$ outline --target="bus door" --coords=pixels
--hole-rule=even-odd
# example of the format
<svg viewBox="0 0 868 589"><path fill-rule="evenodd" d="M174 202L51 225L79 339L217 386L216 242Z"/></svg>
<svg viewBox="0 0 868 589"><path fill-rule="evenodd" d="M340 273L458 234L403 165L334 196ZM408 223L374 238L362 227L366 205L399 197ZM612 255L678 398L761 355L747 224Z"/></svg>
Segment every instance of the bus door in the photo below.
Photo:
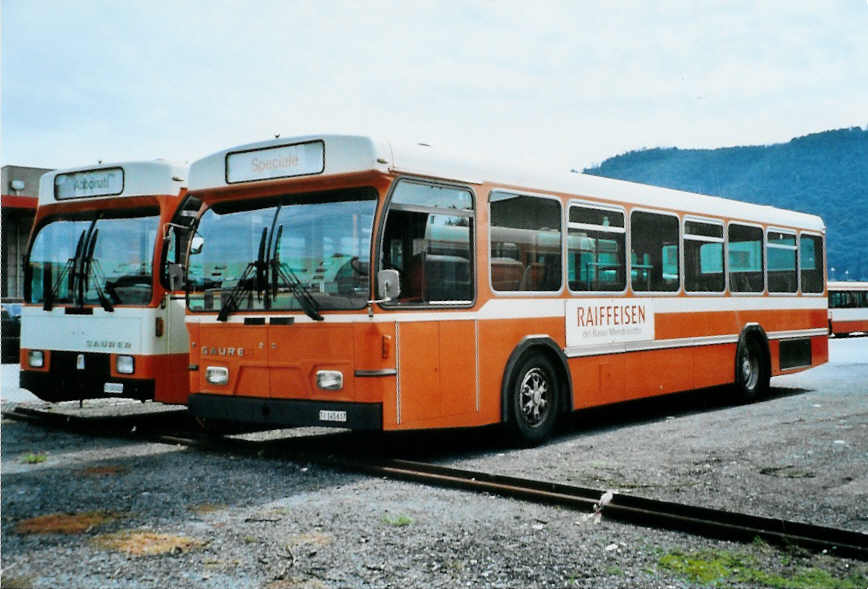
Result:
<svg viewBox="0 0 868 589"><path fill-rule="evenodd" d="M448 416L469 415L478 410L477 401L476 322L472 320L444 320L439 321L399 322L397 331L398 345L399 402L396 415L396 424L410 427L426 424Z"/></svg>
<svg viewBox="0 0 868 589"><path fill-rule="evenodd" d="M379 263L380 269L397 269L400 279L400 294L383 306L396 311L399 387L395 419L399 427L437 425L437 421L448 416L469 415L477 411L476 384L476 322L462 317L462 309L470 308L475 298L473 261L474 217L472 192L465 188L424 181L401 179L396 183L385 219ZM452 418L449 423L460 423Z"/></svg>

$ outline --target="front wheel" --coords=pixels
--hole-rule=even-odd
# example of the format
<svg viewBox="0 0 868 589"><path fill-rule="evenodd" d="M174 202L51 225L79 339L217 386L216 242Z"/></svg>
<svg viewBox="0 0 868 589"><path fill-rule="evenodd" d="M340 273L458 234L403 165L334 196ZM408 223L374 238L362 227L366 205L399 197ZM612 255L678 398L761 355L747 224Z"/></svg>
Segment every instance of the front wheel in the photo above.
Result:
<svg viewBox="0 0 868 589"><path fill-rule="evenodd" d="M525 358L519 366L512 383L509 402L510 410L510 425L520 442L526 445L538 445L549 438L553 430L558 411L559 387L555 371L550 361L543 354L535 353Z"/></svg>
<svg viewBox="0 0 868 589"><path fill-rule="evenodd" d="M736 391L740 399L745 402L750 402L766 394L769 389L770 374L769 363L763 347L758 338L754 337L742 338L737 347L735 373Z"/></svg>

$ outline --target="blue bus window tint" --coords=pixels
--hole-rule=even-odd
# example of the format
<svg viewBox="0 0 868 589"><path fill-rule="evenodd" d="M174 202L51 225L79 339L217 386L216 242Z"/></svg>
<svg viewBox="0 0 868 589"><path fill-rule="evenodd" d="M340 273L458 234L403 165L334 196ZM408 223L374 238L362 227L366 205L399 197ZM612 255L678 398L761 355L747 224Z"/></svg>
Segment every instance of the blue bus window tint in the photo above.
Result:
<svg viewBox="0 0 868 589"><path fill-rule="evenodd" d="M581 225L581 229L572 226L568 229L567 248L568 280L570 289L574 291L602 291L621 292L626 287L624 214L620 212L575 205L570 207L569 218L571 224Z"/></svg>

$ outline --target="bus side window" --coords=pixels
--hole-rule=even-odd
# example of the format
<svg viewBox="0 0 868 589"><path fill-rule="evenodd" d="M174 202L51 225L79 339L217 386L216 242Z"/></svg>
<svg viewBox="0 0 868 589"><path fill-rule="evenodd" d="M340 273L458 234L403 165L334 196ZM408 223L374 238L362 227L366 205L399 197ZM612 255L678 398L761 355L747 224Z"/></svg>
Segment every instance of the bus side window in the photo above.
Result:
<svg viewBox="0 0 868 589"><path fill-rule="evenodd" d="M799 264L801 271L801 290L805 293L823 293L823 245L822 238L818 236L804 235L800 236Z"/></svg>
<svg viewBox="0 0 868 589"><path fill-rule="evenodd" d="M568 236L568 278L570 291L602 291L621 292L626 288L625 262L625 241L624 212L576 205L571 205L569 211Z"/></svg>
<svg viewBox="0 0 868 589"><path fill-rule="evenodd" d="M689 220L685 222L684 250L685 262L685 290L689 292L724 292L725 282L723 271L724 259L724 249L723 228L722 224Z"/></svg>
<svg viewBox="0 0 868 589"><path fill-rule="evenodd" d="M763 241L762 228L732 224L728 228L728 259L730 290L734 292L760 292L764 291Z"/></svg>
<svg viewBox="0 0 868 589"><path fill-rule="evenodd" d="M631 215L631 259L633 263L631 273L633 291L674 292L678 290L680 281L678 260L679 236L679 221L676 216L640 211L634 211Z"/></svg>
<svg viewBox="0 0 868 589"><path fill-rule="evenodd" d="M767 232L766 251L766 256L768 267L768 292L778 292L793 293L797 291L797 257L796 236L789 233L773 230Z"/></svg>
<svg viewBox="0 0 868 589"><path fill-rule="evenodd" d="M380 257L380 268L399 270L401 285L400 299L386 304L468 304L474 299L473 276L473 204L471 192L467 189L402 179L396 185L387 213Z"/></svg>
<svg viewBox="0 0 868 589"><path fill-rule="evenodd" d="M490 194L490 273L492 286L495 291L508 292L512 291L543 292L560 290L562 281L562 249L561 208L559 201L551 198L534 197L496 191Z"/></svg>

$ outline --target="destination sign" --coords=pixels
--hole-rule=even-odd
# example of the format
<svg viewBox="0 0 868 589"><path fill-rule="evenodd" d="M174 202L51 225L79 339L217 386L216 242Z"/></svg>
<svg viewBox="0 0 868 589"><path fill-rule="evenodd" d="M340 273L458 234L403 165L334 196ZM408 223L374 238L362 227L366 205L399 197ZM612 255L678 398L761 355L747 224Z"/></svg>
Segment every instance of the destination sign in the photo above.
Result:
<svg viewBox="0 0 868 589"><path fill-rule="evenodd" d="M324 144L321 140L306 143L273 147L227 154L226 162L226 183L232 183L290 177L322 173L324 169Z"/></svg>
<svg viewBox="0 0 868 589"><path fill-rule="evenodd" d="M118 167L96 170L59 174L55 176L55 198L59 200L100 196L120 195L124 188L124 169Z"/></svg>

